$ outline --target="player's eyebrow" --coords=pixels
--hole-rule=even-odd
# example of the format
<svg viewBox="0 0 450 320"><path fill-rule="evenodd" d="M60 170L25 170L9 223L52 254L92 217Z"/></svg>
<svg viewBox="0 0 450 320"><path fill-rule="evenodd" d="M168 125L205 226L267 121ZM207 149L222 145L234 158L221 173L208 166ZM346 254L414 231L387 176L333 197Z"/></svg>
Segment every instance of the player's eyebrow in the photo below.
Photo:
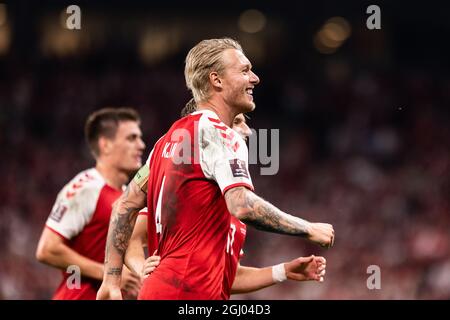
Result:
<svg viewBox="0 0 450 320"><path fill-rule="evenodd" d="M129 134L127 137L127 139L135 139L141 137L142 137L142 135L137 133L131 133L133 134Z"/></svg>

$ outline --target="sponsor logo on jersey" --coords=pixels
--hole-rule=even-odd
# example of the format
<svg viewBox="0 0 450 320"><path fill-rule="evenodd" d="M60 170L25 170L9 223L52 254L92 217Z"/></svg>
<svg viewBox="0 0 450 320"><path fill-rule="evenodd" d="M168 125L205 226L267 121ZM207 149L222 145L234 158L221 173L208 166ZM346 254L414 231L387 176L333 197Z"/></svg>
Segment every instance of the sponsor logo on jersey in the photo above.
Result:
<svg viewBox="0 0 450 320"><path fill-rule="evenodd" d="M68 208L65 206L59 203L51 213L50 218L51 219L57 222L61 222L60 221L66 212Z"/></svg>
<svg viewBox="0 0 450 320"><path fill-rule="evenodd" d="M230 160L230 166L232 173L234 177L243 177L249 179L249 175L247 170L246 163L245 161L238 159L234 159Z"/></svg>

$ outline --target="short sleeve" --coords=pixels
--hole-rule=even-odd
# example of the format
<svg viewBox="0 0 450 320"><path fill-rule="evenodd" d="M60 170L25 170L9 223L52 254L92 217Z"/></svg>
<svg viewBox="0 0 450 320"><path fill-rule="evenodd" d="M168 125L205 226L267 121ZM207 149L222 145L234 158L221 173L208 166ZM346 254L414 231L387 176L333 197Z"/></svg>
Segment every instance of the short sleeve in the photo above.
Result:
<svg viewBox="0 0 450 320"><path fill-rule="evenodd" d="M93 183L81 186L80 184L77 190L77 184L73 183L64 187L58 195L54 205L45 225L68 240L69 240L78 235L91 220L96 208L97 203L102 187L97 184Z"/></svg>
<svg viewBox="0 0 450 320"><path fill-rule="evenodd" d="M199 127L199 136L200 162L203 172L208 179L215 180L224 194L228 189L239 186L244 186L252 190L254 189L248 168L248 150L244 140L235 131L228 127L219 120L205 115L200 118Z"/></svg>
<svg viewBox="0 0 450 320"><path fill-rule="evenodd" d="M146 206L145 208L141 209L138 214L139 215L149 216L148 215L148 209Z"/></svg>

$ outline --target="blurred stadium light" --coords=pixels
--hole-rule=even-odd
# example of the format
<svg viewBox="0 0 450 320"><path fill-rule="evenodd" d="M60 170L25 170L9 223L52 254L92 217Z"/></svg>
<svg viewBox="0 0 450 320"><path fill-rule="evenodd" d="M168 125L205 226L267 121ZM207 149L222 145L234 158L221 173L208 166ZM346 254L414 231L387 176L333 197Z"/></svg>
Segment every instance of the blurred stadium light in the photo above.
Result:
<svg viewBox="0 0 450 320"><path fill-rule="evenodd" d="M0 27L0 55L3 55L7 53L9 49L11 40L11 30L9 24L6 23L1 26Z"/></svg>
<svg viewBox="0 0 450 320"><path fill-rule="evenodd" d="M347 20L341 17L333 17L326 21L322 28L318 31L314 38L314 43L317 50L322 53L326 54L330 54L335 52L344 42L351 34L351 29L350 25Z"/></svg>
<svg viewBox="0 0 450 320"><path fill-rule="evenodd" d="M142 61L147 64L151 65L159 62L171 54L179 50L180 42L180 29L176 26L170 26L172 27L158 28L150 28L146 30L140 38L138 51Z"/></svg>
<svg viewBox="0 0 450 320"><path fill-rule="evenodd" d="M83 19L84 30L71 30L67 29L66 22L68 15L65 10L60 11L58 16L56 13L49 13L41 19L41 30L40 49L44 56L48 56L65 57L77 55L87 51L89 49L91 41L89 28L86 27L87 23L87 19Z"/></svg>
<svg viewBox="0 0 450 320"><path fill-rule="evenodd" d="M0 4L0 55L3 55L7 53L9 49L11 38L11 29L9 23L8 25L7 8L5 4Z"/></svg>
<svg viewBox="0 0 450 320"><path fill-rule="evenodd" d="M7 8L5 4L0 4L0 27L5 25L7 21Z"/></svg>
<svg viewBox="0 0 450 320"><path fill-rule="evenodd" d="M261 31L265 28L266 22L266 17L261 11L253 9L252 9L244 11L241 15L240 15L238 23L240 29L245 32L250 33L256 33Z"/></svg>

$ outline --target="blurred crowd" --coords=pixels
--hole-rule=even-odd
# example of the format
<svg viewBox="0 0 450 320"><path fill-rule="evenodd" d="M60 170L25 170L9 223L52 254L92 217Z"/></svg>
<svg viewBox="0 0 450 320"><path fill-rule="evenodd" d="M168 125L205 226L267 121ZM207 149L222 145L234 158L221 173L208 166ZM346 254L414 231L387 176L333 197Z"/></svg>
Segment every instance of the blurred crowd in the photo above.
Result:
<svg viewBox="0 0 450 320"><path fill-rule="evenodd" d="M329 60L318 73L322 75L306 83L294 74L289 75L281 82L262 77L262 83L255 91L256 109L250 116L249 125L256 129L280 129L280 170L275 176L261 176L258 165L250 166L257 193L285 211L312 221L333 223L336 233L335 247L327 250L310 245L301 239L249 230L242 265L263 267L309 254L324 255L328 261L325 283L303 283L287 282L256 293L234 296L237 299L450 299L450 167L449 130L450 78L435 79L423 71L410 69L392 74L354 69L351 62ZM94 164L84 143L83 126L88 113L100 107L125 105L137 108L143 117L142 126L148 149L178 116L180 110L190 96L184 86L182 69L168 66L161 66L152 70L109 68L90 74L84 69L65 69L34 73L20 72L13 65L0 81L0 131L1 157L0 172L3 182L0 186L0 299L49 299L59 280L59 272L35 261L35 251L39 236L59 189L79 171ZM379 266L381 274L381 288L370 290L367 285L370 265Z"/></svg>

